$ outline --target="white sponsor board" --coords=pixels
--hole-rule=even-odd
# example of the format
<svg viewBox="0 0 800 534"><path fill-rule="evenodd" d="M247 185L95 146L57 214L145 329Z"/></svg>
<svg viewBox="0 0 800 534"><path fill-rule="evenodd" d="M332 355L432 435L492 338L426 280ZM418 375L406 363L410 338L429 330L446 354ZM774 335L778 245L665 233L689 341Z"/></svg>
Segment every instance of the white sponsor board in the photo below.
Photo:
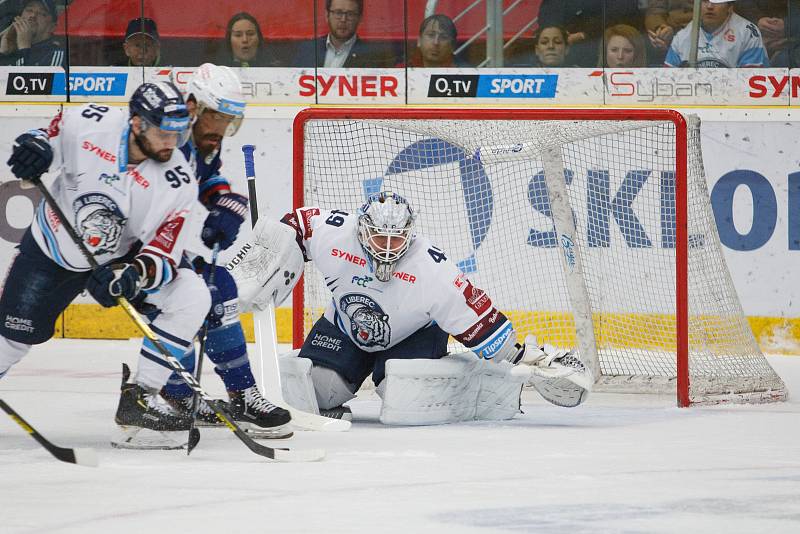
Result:
<svg viewBox="0 0 800 534"><path fill-rule="evenodd" d="M800 135L800 122L706 122L702 126L705 168L726 256L746 314L779 317L800 317L800 286L795 282L800 265L800 149L795 141ZM278 218L292 208L291 166L291 116L300 108L288 108L282 111L283 118L247 118L236 137L225 140L223 174L232 180L237 191L246 192L241 145L256 144L255 161L258 185L259 212L264 216ZM31 190L22 191L5 164L0 166L0 270L5 272L13 256L13 249L32 215ZM50 114L58 111L56 106L0 107L4 127L0 135L0 162L8 160L13 139L21 132L48 124ZM243 231L240 240L246 239L248 233Z"/></svg>
<svg viewBox="0 0 800 534"><path fill-rule="evenodd" d="M288 68L236 68L242 82L247 103L272 105L355 104L488 105L631 106L701 106L712 107L729 106L784 107L797 104L800 92L800 69L690 69L686 68L606 69L569 68L557 69L522 68L494 69L457 68L453 69L394 68L388 69L320 69ZM0 67L0 101L65 102L68 87L71 101L125 102L142 81L170 80L185 89L194 67L164 67L144 68L75 66L70 68L69 83L63 69L52 67Z"/></svg>

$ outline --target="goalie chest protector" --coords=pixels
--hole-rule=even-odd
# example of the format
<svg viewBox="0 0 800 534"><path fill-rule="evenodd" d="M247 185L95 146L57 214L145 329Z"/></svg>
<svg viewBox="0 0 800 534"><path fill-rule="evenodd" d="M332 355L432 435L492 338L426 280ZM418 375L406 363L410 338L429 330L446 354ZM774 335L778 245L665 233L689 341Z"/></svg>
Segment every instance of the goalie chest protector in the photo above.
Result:
<svg viewBox="0 0 800 534"><path fill-rule="evenodd" d="M358 217L338 210L327 211L316 208L301 208L296 211L306 255L323 275L325 284L333 294L325 312L325 317L340 328L361 349L369 352L382 351L397 344L418 330L434 322L441 328L452 335L462 334L484 322L489 329L488 319L498 316L488 295L470 283L455 264L425 237L417 236L404 256L398 261L390 282L380 282L375 276L371 259L357 239Z"/></svg>

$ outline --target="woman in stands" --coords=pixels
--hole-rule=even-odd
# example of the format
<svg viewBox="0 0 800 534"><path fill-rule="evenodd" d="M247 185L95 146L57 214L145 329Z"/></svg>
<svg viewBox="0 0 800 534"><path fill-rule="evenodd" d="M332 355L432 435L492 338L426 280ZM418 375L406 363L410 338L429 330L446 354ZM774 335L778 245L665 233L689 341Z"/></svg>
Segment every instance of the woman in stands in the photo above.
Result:
<svg viewBox="0 0 800 534"><path fill-rule="evenodd" d="M646 67L645 41L641 33L634 27L623 24L617 24L605 29L604 38L600 47L600 56L598 64L613 68Z"/></svg>
<svg viewBox="0 0 800 534"><path fill-rule="evenodd" d="M222 54L216 64L234 67L268 67L281 66L272 52L267 49L263 35L258 22L253 15L246 12L241 12L234 15L227 24L225 40Z"/></svg>
<svg viewBox="0 0 800 534"><path fill-rule="evenodd" d="M534 36L534 49L535 57L532 66L548 68L572 66L565 64L567 55L569 51L568 36L568 32L562 26L546 26L539 29Z"/></svg>

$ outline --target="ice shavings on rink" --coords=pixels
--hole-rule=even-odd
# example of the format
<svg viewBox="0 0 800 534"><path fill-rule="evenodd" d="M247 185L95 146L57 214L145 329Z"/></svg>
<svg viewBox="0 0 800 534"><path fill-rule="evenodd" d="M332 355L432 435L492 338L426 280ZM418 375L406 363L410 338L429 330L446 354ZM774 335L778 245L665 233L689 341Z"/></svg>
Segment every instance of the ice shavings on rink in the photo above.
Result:
<svg viewBox="0 0 800 534"><path fill-rule="evenodd" d="M254 455L225 429L202 429L202 439L190 458L182 451L119 451L108 446L119 392L121 358L132 364L139 348L136 342L53 340L36 348L0 382L0 396L49 439L64 447L96 447L101 467L94 470L57 462L3 413L0 419L0 533L138 533L165 529L201 533L382 532L443 533L533 532L542 533L800 532L800 357L772 356L770 362L788 385L792 398L784 404L677 409L672 396L595 394L580 408L565 409L546 404L531 390L523 394L523 415L509 422L394 428L378 424L379 401L372 390L351 403L355 423L350 433L299 433L275 446L327 449L327 460L313 464L275 464ZM222 384L209 368L202 382L213 394L222 394Z"/></svg>

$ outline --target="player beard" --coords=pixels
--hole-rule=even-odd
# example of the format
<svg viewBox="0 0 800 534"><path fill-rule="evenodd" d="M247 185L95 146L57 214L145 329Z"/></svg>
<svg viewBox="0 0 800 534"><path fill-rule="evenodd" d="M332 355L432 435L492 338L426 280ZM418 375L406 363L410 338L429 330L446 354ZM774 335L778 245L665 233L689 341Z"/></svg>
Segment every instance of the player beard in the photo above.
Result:
<svg viewBox="0 0 800 534"><path fill-rule="evenodd" d="M139 149L146 157L163 163L169 161L172 155L173 149L164 149L159 151L155 151L148 140L146 139L144 135L138 135L134 133L134 141Z"/></svg>
<svg viewBox="0 0 800 534"><path fill-rule="evenodd" d="M222 136L215 134L209 134L202 134L197 141L196 139L196 147L201 156L206 157L218 150L222 140Z"/></svg>

